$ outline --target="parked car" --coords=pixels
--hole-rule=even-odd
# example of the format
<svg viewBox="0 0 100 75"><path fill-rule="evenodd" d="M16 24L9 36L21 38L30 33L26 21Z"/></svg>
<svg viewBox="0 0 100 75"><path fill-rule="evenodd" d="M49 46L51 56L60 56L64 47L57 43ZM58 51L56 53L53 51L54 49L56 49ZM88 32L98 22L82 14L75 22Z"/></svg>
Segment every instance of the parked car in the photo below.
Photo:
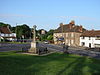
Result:
<svg viewBox="0 0 100 75"><path fill-rule="evenodd" d="M49 44L49 41L44 41L45 44Z"/></svg>

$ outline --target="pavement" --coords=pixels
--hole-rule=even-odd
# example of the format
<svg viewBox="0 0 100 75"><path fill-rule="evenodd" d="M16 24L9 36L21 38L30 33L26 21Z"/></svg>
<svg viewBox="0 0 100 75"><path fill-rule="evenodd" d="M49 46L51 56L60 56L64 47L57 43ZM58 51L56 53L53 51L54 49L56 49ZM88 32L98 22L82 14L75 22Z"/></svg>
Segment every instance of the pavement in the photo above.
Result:
<svg viewBox="0 0 100 75"><path fill-rule="evenodd" d="M69 46L68 51L70 54L75 54L83 56L88 56L89 57L96 58L100 59L100 52L96 52L88 50L83 49L85 48L74 47L70 47ZM0 42L0 52L14 51L18 51L22 49L23 48L27 50L30 48L31 44L21 44L23 43L19 44L13 44L7 43L3 43L1 44ZM63 52L63 47L60 45L49 44L39 43L39 46L47 47L48 50L55 52Z"/></svg>

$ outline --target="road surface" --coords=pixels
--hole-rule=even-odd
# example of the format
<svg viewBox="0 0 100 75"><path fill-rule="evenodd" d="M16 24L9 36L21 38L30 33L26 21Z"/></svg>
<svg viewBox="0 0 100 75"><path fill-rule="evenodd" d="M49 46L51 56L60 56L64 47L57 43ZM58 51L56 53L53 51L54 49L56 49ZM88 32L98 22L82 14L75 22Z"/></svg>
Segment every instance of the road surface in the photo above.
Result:
<svg viewBox="0 0 100 75"><path fill-rule="evenodd" d="M7 43L4 43L0 44L0 52L11 51L18 51L22 49L23 48L27 50L30 48L31 44L13 44ZM71 47L69 47L68 52L71 54L76 54L84 56L87 56L95 58L100 58L100 52L96 52L88 50L85 50L81 48ZM46 47L47 47L48 50L58 52L63 52L63 47L60 45L49 44L39 43L39 46Z"/></svg>

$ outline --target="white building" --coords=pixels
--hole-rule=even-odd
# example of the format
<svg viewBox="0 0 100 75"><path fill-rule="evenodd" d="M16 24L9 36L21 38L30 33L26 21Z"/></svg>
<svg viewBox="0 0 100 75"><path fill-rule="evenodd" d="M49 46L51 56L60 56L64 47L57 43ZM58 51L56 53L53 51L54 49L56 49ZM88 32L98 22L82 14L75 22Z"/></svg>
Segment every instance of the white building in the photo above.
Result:
<svg viewBox="0 0 100 75"><path fill-rule="evenodd" d="M93 30L89 31L85 31L80 37L80 46L88 47L92 48L96 47L100 47L100 30L96 31Z"/></svg>
<svg viewBox="0 0 100 75"><path fill-rule="evenodd" d="M16 39L16 33L12 33L9 28L8 26L2 26L4 27L0 27L0 42L1 40L1 39L5 39L11 41L17 40Z"/></svg>

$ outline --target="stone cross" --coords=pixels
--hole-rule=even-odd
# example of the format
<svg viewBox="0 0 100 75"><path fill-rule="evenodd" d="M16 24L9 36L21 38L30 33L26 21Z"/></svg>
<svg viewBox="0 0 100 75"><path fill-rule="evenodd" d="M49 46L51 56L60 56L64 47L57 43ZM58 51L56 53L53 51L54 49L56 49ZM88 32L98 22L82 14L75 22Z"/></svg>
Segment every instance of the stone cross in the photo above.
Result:
<svg viewBox="0 0 100 75"><path fill-rule="evenodd" d="M34 25L33 28L34 29L33 32L33 41L31 43L31 49L30 47L29 52L36 54L37 53L36 44L36 25Z"/></svg>

